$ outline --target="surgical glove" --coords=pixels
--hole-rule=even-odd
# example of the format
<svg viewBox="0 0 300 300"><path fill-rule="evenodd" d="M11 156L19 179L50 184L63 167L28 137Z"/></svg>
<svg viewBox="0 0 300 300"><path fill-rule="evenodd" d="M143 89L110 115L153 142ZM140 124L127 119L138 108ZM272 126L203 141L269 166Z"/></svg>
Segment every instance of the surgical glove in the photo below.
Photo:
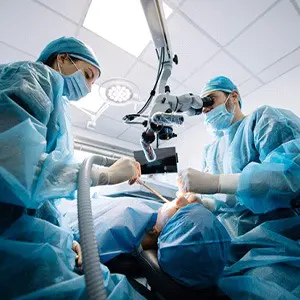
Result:
<svg viewBox="0 0 300 300"><path fill-rule="evenodd" d="M213 212L214 212L216 208L215 203L213 200L213 199L208 198L204 198L200 197L196 194L192 193L187 193L185 197L190 204L199 203L203 205L204 207Z"/></svg>
<svg viewBox="0 0 300 300"><path fill-rule="evenodd" d="M121 183L128 180L131 185L141 176L141 168L139 163L134 159L125 157L120 159L107 169L102 168L92 169L92 182L96 176L97 180L96 185L111 185Z"/></svg>
<svg viewBox="0 0 300 300"><path fill-rule="evenodd" d="M201 172L191 168L188 168L178 173L177 184L179 189L183 192L190 192L204 194L214 194L219 192L219 175L214 175L207 173Z"/></svg>
<svg viewBox="0 0 300 300"><path fill-rule="evenodd" d="M235 194L237 190L239 178L240 174L225 174L215 175L198 171L189 167L188 169L179 172L177 180L177 184L179 189L184 193L189 192L204 194L214 194L218 193L231 194Z"/></svg>

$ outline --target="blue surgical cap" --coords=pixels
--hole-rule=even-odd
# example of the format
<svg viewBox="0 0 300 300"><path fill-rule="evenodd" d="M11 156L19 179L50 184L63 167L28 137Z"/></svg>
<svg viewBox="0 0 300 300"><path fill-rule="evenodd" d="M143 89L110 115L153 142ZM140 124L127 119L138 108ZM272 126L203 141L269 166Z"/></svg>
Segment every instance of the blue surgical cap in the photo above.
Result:
<svg viewBox="0 0 300 300"><path fill-rule="evenodd" d="M205 288L214 285L222 274L224 267L227 262L230 243L230 238L226 230L213 214L200 203L185 206L178 211L168 222L161 233L158 242L158 257L161 268L176 281L186 286L194 288Z"/></svg>
<svg viewBox="0 0 300 300"><path fill-rule="evenodd" d="M224 76L218 76L209 80L205 85L201 92L200 96L203 97L207 95L209 93L215 91L221 91L225 92L230 93L235 90L236 91L238 91L238 89L236 85L228 78ZM241 99L239 95L239 102L241 106Z"/></svg>
<svg viewBox="0 0 300 300"><path fill-rule="evenodd" d="M61 37L49 43L43 50L37 60L41 62L46 63L49 58L54 55L66 53L73 57L74 57L87 62L94 66L101 72L99 63L97 58L93 50L87 45L81 41L73 37Z"/></svg>

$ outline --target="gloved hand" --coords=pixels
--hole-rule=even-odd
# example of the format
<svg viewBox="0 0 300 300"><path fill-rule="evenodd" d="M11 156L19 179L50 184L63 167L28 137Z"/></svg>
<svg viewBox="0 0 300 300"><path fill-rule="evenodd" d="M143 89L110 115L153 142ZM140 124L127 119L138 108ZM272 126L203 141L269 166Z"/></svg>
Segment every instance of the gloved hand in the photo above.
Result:
<svg viewBox="0 0 300 300"><path fill-rule="evenodd" d="M204 194L214 194L220 192L219 187L219 175L215 175L207 173L202 172L191 168L188 168L178 173L177 183L179 190L185 193L190 192Z"/></svg>
<svg viewBox="0 0 300 300"><path fill-rule="evenodd" d="M121 158L111 166L109 168L105 169L102 168L97 170L98 175L95 175L95 170L91 177L98 176L98 180L97 185L111 185L121 183L125 181L129 180L129 184L133 184L141 175L141 168L139 163L135 159L127 157Z"/></svg>

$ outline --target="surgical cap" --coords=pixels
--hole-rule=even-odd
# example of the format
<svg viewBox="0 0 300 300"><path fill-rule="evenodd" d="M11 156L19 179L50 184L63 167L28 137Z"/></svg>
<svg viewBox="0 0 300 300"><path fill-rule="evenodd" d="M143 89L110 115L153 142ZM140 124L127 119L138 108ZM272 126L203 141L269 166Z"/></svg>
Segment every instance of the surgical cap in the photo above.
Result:
<svg viewBox="0 0 300 300"><path fill-rule="evenodd" d="M236 91L238 91L238 89L236 85L228 78L224 76L219 76L209 80L205 85L201 92L200 96L203 97L210 93L214 91L221 91L225 92L230 93L235 90ZM241 106L241 99L239 95L239 102Z"/></svg>
<svg viewBox="0 0 300 300"><path fill-rule="evenodd" d="M49 58L54 55L66 53L73 57L74 57L87 62L94 66L101 72L99 63L97 58L93 50L87 45L81 41L73 37L61 37L49 43L43 50L37 60L41 62L46 63Z"/></svg>
<svg viewBox="0 0 300 300"><path fill-rule="evenodd" d="M185 206L178 211L169 221L164 228L158 240L158 257L161 268L176 281L186 286L194 288L205 288L214 285L222 274L224 267L227 262L230 243L230 238L226 230L213 214L200 203Z"/></svg>

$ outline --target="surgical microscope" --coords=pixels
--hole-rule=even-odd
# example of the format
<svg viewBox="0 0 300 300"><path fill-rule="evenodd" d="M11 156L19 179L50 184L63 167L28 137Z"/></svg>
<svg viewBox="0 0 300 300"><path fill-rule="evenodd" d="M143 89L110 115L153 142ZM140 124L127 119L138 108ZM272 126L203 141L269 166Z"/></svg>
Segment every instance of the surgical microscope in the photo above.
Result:
<svg viewBox="0 0 300 300"><path fill-rule="evenodd" d="M178 56L172 54L168 33L162 8L162 4L161 0L141 0L141 2L156 50L159 63L156 81L148 99L143 107L135 114L130 114L123 117L124 122L128 124L141 124L146 128L141 137L140 142L146 158L149 162L156 160L156 155L151 144L157 139L164 140L168 140L177 136L173 131L173 125L182 125L184 122L184 116L181 114L184 113L188 116L201 115L203 107L210 106L214 103L210 97L201 98L200 96L189 93L178 96L172 94L167 82L171 75L173 63L178 64ZM152 103L149 115L142 115ZM144 118L144 122L139 122L133 121L137 118ZM157 85L158 87L158 94L153 102L152 101L156 93Z"/></svg>

